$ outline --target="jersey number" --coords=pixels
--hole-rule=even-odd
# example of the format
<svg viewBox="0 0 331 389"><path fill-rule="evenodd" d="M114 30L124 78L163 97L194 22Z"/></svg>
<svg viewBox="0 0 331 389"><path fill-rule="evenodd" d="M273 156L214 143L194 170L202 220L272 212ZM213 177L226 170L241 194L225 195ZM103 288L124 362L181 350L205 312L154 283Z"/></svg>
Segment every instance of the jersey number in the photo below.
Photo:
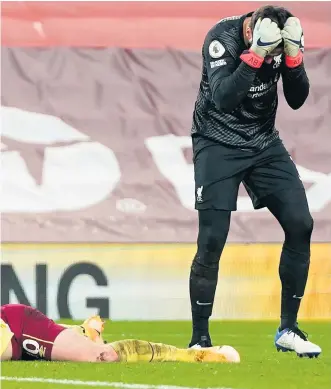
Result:
<svg viewBox="0 0 331 389"><path fill-rule="evenodd" d="M23 342L23 347L30 355L34 355L35 356L39 355L40 358L44 358L45 356L46 349L45 347L41 345L40 347L39 343L35 340L31 339L25 339Z"/></svg>

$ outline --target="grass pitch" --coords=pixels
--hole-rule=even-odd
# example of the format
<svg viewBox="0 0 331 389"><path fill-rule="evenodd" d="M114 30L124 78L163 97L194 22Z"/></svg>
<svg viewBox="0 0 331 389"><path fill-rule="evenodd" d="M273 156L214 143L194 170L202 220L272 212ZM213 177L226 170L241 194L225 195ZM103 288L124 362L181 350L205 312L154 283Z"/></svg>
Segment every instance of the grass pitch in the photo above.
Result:
<svg viewBox="0 0 331 389"><path fill-rule="evenodd" d="M322 347L324 353L317 359L301 359L292 353L278 353L273 346L273 338L278 323L272 322L211 322L211 331L214 345L228 344L233 346L240 352L242 361L239 365L166 363L144 364L88 364L45 362L4 362L1 366L1 377L34 377L42 380L38 382L1 381L3 389L18 389L59 388L73 387L77 388L98 387L102 386L88 381L99 381L108 382L104 386L112 386L114 382L121 383L118 387L130 388L124 384L137 384L132 388L143 389L142 384L152 385L157 389L171 389L166 386L182 386L194 388L270 389L331 389L331 322L301 322L301 327L310 334L310 339ZM105 339L110 341L128 338L134 338L171 344L181 347L187 347L190 334L190 322L110 322L105 328ZM42 379L73 380L48 383Z"/></svg>

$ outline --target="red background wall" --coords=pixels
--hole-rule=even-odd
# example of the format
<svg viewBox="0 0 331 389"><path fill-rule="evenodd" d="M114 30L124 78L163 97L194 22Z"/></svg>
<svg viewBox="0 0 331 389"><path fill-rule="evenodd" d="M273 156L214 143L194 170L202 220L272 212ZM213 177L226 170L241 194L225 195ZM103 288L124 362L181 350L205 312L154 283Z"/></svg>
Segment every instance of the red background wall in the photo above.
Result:
<svg viewBox="0 0 331 389"><path fill-rule="evenodd" d="M132 48L159 48L171 46L180 49L199 51L205 35L212 25L222 18L251 11L265 3L258 2L104 2L26 2L2 2L2 44L8 46L113 46ZM305 42L306 48L316 48L331 47L331 2L313 2L269 2L273 4L286 6L297 16L301 19L305 33Z"/></svg>

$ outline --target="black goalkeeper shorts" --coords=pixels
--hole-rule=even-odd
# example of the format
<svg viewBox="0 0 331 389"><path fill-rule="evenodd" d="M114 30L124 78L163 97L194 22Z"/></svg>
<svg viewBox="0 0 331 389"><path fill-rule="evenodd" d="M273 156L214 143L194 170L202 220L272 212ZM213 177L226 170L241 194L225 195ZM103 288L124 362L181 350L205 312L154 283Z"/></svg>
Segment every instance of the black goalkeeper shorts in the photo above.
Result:
<svg viewBox="0 0 331 389"><path fill-rule="evenodd" d="M240 183L243 183L253 203L255 209L264 208L263 199L267 196L280 190L289 189L304 188L295 165L280 139L276 141L269 147L259 152L244 151L240 149L230 148L200 136L193 136L193 158L195 177L195 209L200 210L207 209L228 210L233 211L237 209L237 200Z"/></svg>

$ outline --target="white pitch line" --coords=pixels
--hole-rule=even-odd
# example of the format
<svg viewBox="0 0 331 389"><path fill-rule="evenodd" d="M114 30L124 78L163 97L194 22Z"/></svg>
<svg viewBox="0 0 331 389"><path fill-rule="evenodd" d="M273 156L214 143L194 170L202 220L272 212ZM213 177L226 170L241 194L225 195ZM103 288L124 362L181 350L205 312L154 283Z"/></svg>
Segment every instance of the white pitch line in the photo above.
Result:
<svg viewBox="0 0 331 389"><path fill-rule="evenodd" d="M182 386L162 385L137 384L133 384L118 382L94 381L66 380L68 379L50 379L34 377L19 377L1 376L0 379L3 381L26 382L45 383L63 385L102 387L112 387L124 389L200 389L202 388L186 387ZM231 388L219 387L217 388L203 388L206 389L233 389Z"/></svg>

